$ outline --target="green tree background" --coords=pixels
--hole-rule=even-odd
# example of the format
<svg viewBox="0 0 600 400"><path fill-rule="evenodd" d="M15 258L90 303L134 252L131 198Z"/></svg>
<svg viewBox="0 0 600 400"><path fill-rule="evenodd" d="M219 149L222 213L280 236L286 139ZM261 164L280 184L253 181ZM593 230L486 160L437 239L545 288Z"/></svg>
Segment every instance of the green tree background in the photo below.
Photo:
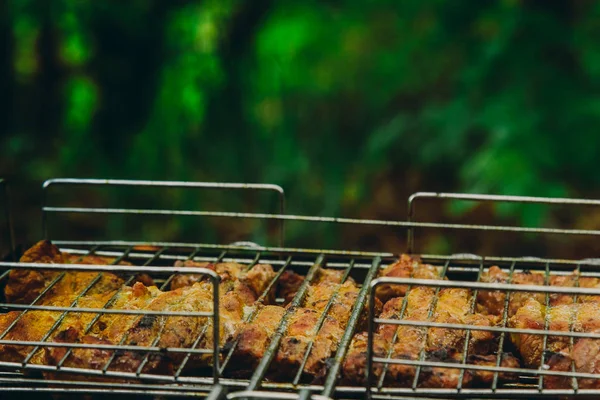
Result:
<svg viewBox="0 0 600 400"><path fill-rule="evenodd" d="M40 181L55 176L277 183L285 188L290 213L394 219L406 219L406 197L416 190L451 191L547 196L600 197L600 176L596 169L600 138L600 3L593 1L404 1L138 0L118 1L42 0L6 0L0 3L0 85L3 101L0 122L0 174L11 181L16 200L17 230L21 242L36 240ZM592 208L579 212L512 205L492 208L462 203L424 206L421 218L489 223L490 218L513 224L598 228L600 220ZM402 249L401 233L374 228L360 232L350 229L318 228L292 225L286 232L289 240L305 245ZM466 250L546 252L550 247L565 256L599 248L592 239L569 247L557 238L540 245L498 237L487 243L471 235L425 234L424 249L449 252L466 243ZM151 205L195 208L264 209L267 201L222 194L208 200L186 194L164 194L151 199ZM196 234L196 224L164 221L150 227L165 239ZM272 240L274 229L245 226L238 229L259 242ZM122 231L125 222L109 223L106 235ZM86 192L70 202L94 202ZM212 240L228 229L220 221Z"/></svg>

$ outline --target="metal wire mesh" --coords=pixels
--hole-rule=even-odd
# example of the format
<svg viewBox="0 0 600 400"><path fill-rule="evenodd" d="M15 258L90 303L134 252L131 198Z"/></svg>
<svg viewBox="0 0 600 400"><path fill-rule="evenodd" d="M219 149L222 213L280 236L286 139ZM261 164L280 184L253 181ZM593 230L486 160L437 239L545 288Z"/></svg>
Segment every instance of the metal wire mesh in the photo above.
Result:
<svg viewBox="0 0 600 400"><path fill-rule="evenodd" d="M557 326L550 318L552 307L567 307L567 305L552 305L551 297L556 296L576 308L582 296L600 296L600 287L589 288L579 287L579 280L583 278L595 278L599 276L595 262L583 262L571 264L572 270L554 269L551 261L542 259L534 261L530 259L515 260L502 267L507 277L507 283L481 281L482 272L492 265L485 258L481 258L478 266L464 267L461 257L452 257L441 267L440 279L450 275L462 280L434 280L403 278L378 278L371 283L370 298L370 326L368 330L368 347L367 382L372 398L388 398L392 395L472 397L477 396L487 397L546 396L599 395L600 371L586 372L571 359L567 370L558 370L548 363L548 355L556 353L549 346L550 341L568 340L568 352L572 350L574 341L600 339L600 334L595 331L588 331L580 326L575 329L576 322L571 314L565 325ZM433 329L443 329L448 336L459 332L464 339L459 359L429 361L424 356L426 345L422 342L419 358L392 357L392 345L384 358L374 353L373 344L377 331L377 326L390 325L424 330L427 340ZM504 299L499 324L491 326L480 326L464 321L435 322L431 319L441 290L452 289L468 289L471 301L469 312L473 312L478 293L484 292L500 294ZM404 307L396 319L377 318L374 309L376 288L383 285L399 285L408 287L407 298L413 288L422 287L432 288L434 294L427 318L419 321L404 317ZM541 305L546 315L525 328L515 325L517 314L509 318L509 307L516 293L538 294L543 298ZM527 341L539 344L539 364L532 366L502 366L502 358L513 343L508 343L508 337L512 337L512 342ZM469 362L469 339L475 332L489 332L495 335L496 348L490 353L498 356L493 364L479 365ZM404 387L393 387L385 377L386 371L392 364L414 367L414 381ZM458 371L458 377L454 387L428 387L422 369L435 370L445 372ZM464 373L485 373L492 375L487 385L478 387L463 387ZM543 285L519 284L511 283L515 274L539 273L543 278ZM574 277L573 287L551 286L551 277ZM500 384L499 375L513 374L516 378L508 383ZM568 379L561 384L545 384L549 377ZM588 388L580 388L577 383L580 379L588 379ZM382 372L377 372L376 365L382 366Z"/></svg>
<svg viewBox="0 0 600 400"><path fill-rule="evenodd" d="M600 395L600 391L578 387L579 379L599 378L593 374L578 372L572 362L569 371L552 371L545 368L548 354L543 351L538 368L508 367L503 365L504 350L512 344L512 335L541 336L543 350L547 350L548 338L565 337L571 350L582 339L600 339L600 334L577 331L573 322L563 331L551 330L547 319L538 330L510 327L509 304L513 293L535 293L544 297L544 306L549 306L551 297L560 294L572 296L576 304L581 296L600 295L600 290L580 287L579 277L600 277L594 260L535 259L493 256L483 257L468 255L421 255L423 261L436 265L439 271L438 280L377 278L382 266L396 260L392 252L284 247L284 221L291 221L400 227L409 230L409 248L416 228L598 236L600 231L592 230L560 229L353 219L294 215L284 214L283 190L275 185L220 184L173 182L80 180L63 179L48 181L43 187L74 185L144 186L264 190L277 192L280 197L280 214L86 207L43 207L45 232L47 213L127 214L248 218L279 221L281 230L279 246L220 245L208 243L145 242L108 240L100 241L63 240L53 242L69 254L114 257L113 265L125 260L135 266L93 266L2 263L0 281L6 280L11 269L38 269L61 271L30 305L0 303L2 311L21 311L20 318L28 313L43 312L58 313L59 317L38 340L14 342L5 338L14 324L0 333L0 345L16 345L30 349L20 362L1 362L0 383L7 391L28 391L106 393L120 386L115 380L129 380L127 388L118 388L122 393L173 396L200 395L223 399L224 389L248 391L230 394L228 398L265 398L267 391L272 398L362 398L367 395L377 398L438 397L521 397L571 395ZM90 332L103 315L130 313L111 308L118 291L100 308L81 308L78 303L99 281L94 279L65 307L46 306L36 304L69 271L89 271L125 274L124 286L132 285L135 273L150 273L159 289L167 289L176 274L207 274L214 288L212 310L219 310L218 286L214 272L191 268L178 269L171 266L177 260L242 263L251 269L258 264L271 264L277 272L256 301L262 305L285 271L298 270L306 277L252 375L242 379L227 376L238 341L223 347L214 339L212 349L197 348L209 329L207 324L187 348L164 348L160 346L161 334L155 335L147 346L131 345L126 335L117 344L52 343L53 333L70 313L88 313L95 316L82 328L84 333ZM302 372L312 347L311 342L292 380L280 382L269 380L267 376L280 341L285 335L291 309L300 304L317 271L321 267L342 270L344 278L352 276L361 287L338 346L329 364L326 377L318 384L303 381ZM372 342L377 326L385 324L416 328L428 333L432 329L464 332L458 359L451 362L430 359L423 345L413 359L394 358L391 350L382 357L373 355ZM497 326L485 327L464 323L431 321L441 291L452 288L466 289L470 292L469 313L475 313L478 294L485 290L505 294L503 307ZM409 291L417 287L430 287L435 295L424 320L413 321L404 317L406 301L395 319L377 318L374 312L374 288L383 285L406 285ZM368 336L370 343L367 361L368 391L363 385L340 382L342 366L354 336L363 307L367 302L370 307ZM498 356L492 365L475 365L469 362L470 350L468 344L473 336L483 331L495 334ZM93 369L69 367L67 361L75 351L98 350L109 352L110 356L104 365ZM434 388L421 386L422 377L434 368L458 371L457 386ZM153 359L153 355L167 352L182 361L169 374L145 373L144 369ZM468 199L487 201L519 201L558 204L589 204L585 200L526 198L507 196L472 196ZM393 387L387 378L391 365L406 365L414 368L414 377L407 387ZM65 353L55 366L33 363L36 351L53 348L65 348ZM539 270L545 275L541 286L513 284L513 277L527 270ZM137 369L127 372L111 370L124 351L138 353ZM492 378L488 387L468 387L463 384L465 376L474 372L491 374ZM505 283L482 283L482 276L493 265L498 265L508 275ZM191 357L210 354L215 363L202 370L187 368ZM550 287L550 277L568 275L576 270L573 287ZM572 381L569 388L548 389L544 383L547 377L563 377ZM213 337L218 339L219 312L190 314L185 317L213 319ZM319 317L314 331L319 332L338 294L338 286ZM244 322L251 323L258 313L256 307L244 316ZM142 317L147 314L160 316L164 313L135 310L130 314ZM506 383L501 377L506 374L515 374L519 379ZM383 364L381 375L373 375L373 364ZM45 381L31 374L32 370L47 374ZM419 198L432 194L418 194L410 198L410 204ZM396 333L392 342L403 340ZM451 198L463 195L441 194ZM288 391L279 397L279 391Z"/></svg>

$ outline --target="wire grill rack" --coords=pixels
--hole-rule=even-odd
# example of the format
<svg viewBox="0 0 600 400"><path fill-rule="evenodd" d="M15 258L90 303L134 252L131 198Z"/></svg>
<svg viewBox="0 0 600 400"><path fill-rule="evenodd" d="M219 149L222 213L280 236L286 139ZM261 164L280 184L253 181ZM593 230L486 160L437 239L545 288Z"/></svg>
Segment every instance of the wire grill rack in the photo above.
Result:
<svg viewBox="0 0 600 400"><path fill-rule="evenodd" d="M6 392L36 391L40 393L115 393L160 396L202 395L208 398L271 398L292 399L357 398L462 397L477 398L552 397L568 395L600 395L600 390L579 389L575 380L570 388L550 390L544 388L543 377L558 374L544 369L506 368L499 365L479 367L467 364L467 349L459 363L431 362L422 356L414 360L375 357L372 353L373 332L380 323L407 326L416 323L407 319L379 319L374 312L374 288L383 284L433 287L436 292L448 287L465 288L472 291L495 290L510 293L521 291L546 294L561 293L574 296L600 295L600 290L585 288L560 288L548 286L550 273L567 275L575 269L579 276L599 277L596 260L573 260L467 255L421 255L423 261L440 267L439 280L376 278L382 266L396 261L394 253L284 247L284 221L384 226L395 226L408 231L408 247L413 253L415 229L471 230L564 235L600 235L600 231L586 230L417 222L413 220L415 203L422 198L520 202L569 205L600 205L600 201L569 199L427 193L417 193L409 199L409 221L394 221L291 215L284 213L285 200L283 189L275 185L103 180L56 179L44 183L43 230L46 238L52 238L48 231L47 214L126 214L259 219L277 221L280 229L278 246L262 246L251 243L222 244L109 240L53 240L54 244L70 254L114 257L113 266L56 265L6 262L1 264L0 285L6 280L11 269L46 270L61 271L55 280L30 305L0 304L3 311L22 311L18 318L35 311L50 311L60 314L59 320L42 336L42 340L16 343L6 338L12 326L0 333L0 345L19 345L29 349L24 359L14 362L0 361L0 384ZM219 325L217 276L212 270L172 267L175 260L189 260L213 262L238 262L251 268L259 263L272 265L277 273L259 298L260 303L286 270L300 271L307 277L292 301L292 306L299 305L318 268L324 267L342 270L362 285L343 336L323 382L319 384L303 383L301 375L303 363L292 382L271 382L266 377L281 339L285 333L290 314L288 309L257 368L248 379L234 379L226 376L236 344L226 347L219 346ZM138 272L150 273L159 288L167 288L175 274L203 274L212 284L212 308L204 312L186 313L185 318L201 318L212 321L213 348L199 348L207 329L186 348L162 348L158 346L160 335L148 346L129 345L124 342L116 346L93 344L53 343L49 341L54 331L70 312L94 314L90 327L104 314L127 312L111 309L111 298L104 307L84 309L77 304L100 279L95 279L65 307L37 305L40 298L58 282L67 270L92 271L100 274L121 274L130 285ZM48 188L68 185L170 187L195 189L251 190L271 191L279 196L278 214L211 211L48 206L46 200ZM463 371L482 369L495 374L492 387L483 388L457 388L433 389L419 387L418 374L411 387L399 388L385 386L385 379L376 379L372 372L374 363L412 365L418 370L435 367L459 369ZM38 349L54 347L66 349L67 355L79 349L96 349L136 352L142 360L137 372L120 372L110 368L116 352L101 369L43 365L31 362ZM368 302L370 306L367 367L368 386L350 386L339 381L342 364L356 330L361 311ZM211 356L213 361L210 367L195 369L190 373L181 367L169 374L145 373L143 369L155 353L181 354L185 363L197 355ZM523 333L543 335L545 344L549 336L596 338L597 334L574 332L523 331L508 327L506 308L501 324L488 330L499 334L498 349L505 347L509 335ZM527 270L544 271L546 286L511 285L512 274ZM481 282L483 270L496 264L509 274L508 284L492 284ZM470 325L419 321L419 327L437 327L466 331L467 338L480 328ZM519 382L506 385L499 383L498 373L517 373L520 377ZM128 313L137 315L176 316L172 313L135 310ZM590 378L574 371L557 373L567 378ZM129 261L133 266L116 265L122 261ZM251 312L246 319L251 321L257 312ZM325 310L335 301L336 291ZM39 373L45 373L45 379L40 379Z"/></svg>

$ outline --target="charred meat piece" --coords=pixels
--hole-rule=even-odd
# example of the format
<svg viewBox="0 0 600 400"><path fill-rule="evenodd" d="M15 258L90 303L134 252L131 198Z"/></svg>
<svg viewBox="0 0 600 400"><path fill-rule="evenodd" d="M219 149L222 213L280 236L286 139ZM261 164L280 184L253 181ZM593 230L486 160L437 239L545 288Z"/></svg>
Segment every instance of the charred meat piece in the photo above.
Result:
<svg viewBox="0 0 600 400"><path fill-rule="evenodd" d="M314 382L326 376L326 362L335 353L342 337L360 289L350 277L342 284L343 275L340 271L321 269L317 275L316 283L309 286L303 306L295 310L291 317L286 333L282 340L272 366L272 370L279 377L294 378L306 357L306 363L301 374L305 379ZM327 311L327 306L331 301L331 306ZM318 325L322 319L322 326Z"/></svg>
<svg viewBox="0 0 600 400"><path fill-rule="evenodd" d="M421 263L418 259L405 254L402 254L398 261L385 267L380 273L380 277L395 277L404 278L427 279L440 279L440 268ZM401 297L405 295L408 287L406 285L388 284L378 286L376 293L377 298L384 303L389 300L395 297Z"/></svg>
<svg viewBox="0 0 600 400"><path fill-rule="evenodd" d="M466 337L466 330L443 327L428 328L417 325L379 325L374 337L374 356L386 358L389 352L392 359L418 361L423 354L424 360L448 363L461 363ZM399 319L403 307L405 312L401 319L408 321L431 321L437 323L472 325L486 327L496 326L498 318L471 312L473 301L471 292L465 289L445 288L440 290L436 300L433 288L415 287L408 292L404 299L400 297L392 299L385 304L380 319ZM471 331L467 351L467 363L482 365L496 365L497 336L492 332L483 330L475 331ZM364 382L367 333L356 334L343 364L343 377L346 382ZM437 387L444 388L456 387L460 380L461 372L459 368L422 367L417 381L419 386L431 388ZM390 363L385 378L386 385L405 387L409 387L415 382L417 369L414 365ZM467 370L462 375L462 383L465 387L488 382L494 374L485 371ZM504 354L500 365L511 366L518 365L518 361L512 355ZM383 365L374 362L374 376L379 379L383 370ZM499 374L500 379L514 379L510 374ZM392 339L395 334L398 338L392 345Z"/></svg>
<svg viewBox="0 0 600 400"><path fill-rule="evenodd" d="M278 281L277 293L277 297L284 299L284 305L289 304L292 300L305 279L303 275L298 274L291 270L287 270L283 272Z"/></svg>
<svg viewBox="0 0 600 400"><path fill-rule="evenodd" d="M8 282L5 288L5 295L7 302L19 304L27 304L32 302L53 280L63 273L55 270L13 269L9 274ZM91 255L81 256L63 253L49 241L45 240L39 242L25 252L19 262L36 263L61 264L72 263L102 265L112 264L116 259ZM38 304L47 304L53 297L63 295L67 293L80 293L98 276L98 272L65 271L62 277L43 297ZM87 294L94 295L116 290L124 283L123 279L116 275L104 272L101 276L99 281L94 284ZM129 263L121 261L118 265L130 265ZM144 279L148 279L147 275Z"/></svg>
<svg viewBox="0 0 600 400"><path fill-rule="evenodd" d="M509 321L508 325L512 328L541 330L540 334L511 334L511 339L519 351L526 366L535 368L539 367L544 349L554 354L567 351L570 343L569 336L548 336L545 349L543 345L543 330L548 322L548 330L555 331L570 331L571 329L575 332L600 332L600 320L598 316L600 312L600 303L586 303L564 304L548 308L532 298L523 305Z"/></svg>
<svg viewBox="0 0 600 400"><path fill-rule="evenodd" d="M250 374L264 355L264 353L277 329L285 312L285 308L278 306L264 306L258 312L253 321L245 324L240 330L237 336L238 343L233 354L230 364L233 371L233 375L238 375L245 376Z"/></svg>
<svg viewBox="0 0 600 400"><path fill-rule="evenodd" d="M246 265L235 263L219 263L197 262L191 260L177 261L175 267L186 267L205 268L215 271L219 276L222 282L229 282L232 284L224 286L227 291L233 290L239 293L243 297L246 304L250 304L257 300L260 295L265 291L269 284L275 278L275 273L270 265L264 264L259 264L255 265L250 268ZM170 289L172 290L193 285L195 283L201 281L207 281L208 277L204 275L188 274L176 274L171 281ZM266 304L272 303L274 299L274 293L269 293L265 302Z"/></svg>
<svg viewBox="0 0 600 400"><path fill-rule="evenodd" d="M513 273L512 279L509 279L509 273L496 266L491 266L482 276L481 281L488 283L509 283L519 285L532 285L541 286L545 285L545 275L540 272L535 272L529 271ZM499 291L479 291L477 300L479 312L492 315L503 315L506 297L506 292L497 290ZM577 272L567 275L551 275L549 278L549 286L575 287L577 286L591 288L600 287L600 279L591 277L584 277L578 276ZM513 316L529 299L533 299L541 303L545 303L546 293L514 292L510 294L508 306L508 317ZM549 297L551 307L563 304L571 304L574 300L574 296L570 295L555 293L551 293ZM600 296L578 296L577 303L596 302L600 302Z"/></svg>
<svg viewBox="0 0 600 400"><path fill-rule="evenodd" d="M22 313L15 311L0 315L0 333L5 332L15 320L16 322L2 339L15 341L15 344L8 344L0 345L0 359L4 361L23 362L25 358L34 348L30 346L19 345L18 342L27 341L39 341L50 331L49 340L58 335L62 330L72 327L80 329L91 321L95 314L91 313L67 312L59 326L51 332L50 330L59 319L63 313L59 311L44 311L33 310ZM84 297L79 300L78 307L91 308L102 308L112 293L106 293L105 295ZM45 305L53 306L68 307L76 296L68 295L55 297ZM30 362L36 364L41 364L42 350L38 350L33 357Z"/></svg>

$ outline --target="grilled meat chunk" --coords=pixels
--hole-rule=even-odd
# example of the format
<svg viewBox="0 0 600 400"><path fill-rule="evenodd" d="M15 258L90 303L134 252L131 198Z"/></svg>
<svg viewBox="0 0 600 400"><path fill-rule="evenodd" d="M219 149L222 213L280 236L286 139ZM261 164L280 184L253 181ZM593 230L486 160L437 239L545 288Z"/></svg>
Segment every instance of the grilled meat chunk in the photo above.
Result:
<svg viewBox="0 0 600 400"><path fill-rule="evenodd" d="M359 290L353 279L349 278L341 283L343 276L335 271L329 271L323 268L317 275L316 283L309 286L303 306L295 310L291 317L286 333L282 340L272 366L272 370L280 377L294 378L306 358L306 362L301 373L305 380L316 382L326 375L326 362L334 354L337 349L357 298ZM331 302L330 309L326 306Z"/></svg>
<svg viewBox="0 0 600 400"><path fill-rule="evenodd" d="M542 355L545 350L545 363L550 371L571 372L573 367L579 373L599 374L597 379L585 378L577 378L577 384L580 389L600 389L600 340L589 338L574 338L574 344L571 349L570 338L565 336L548 336L545 349L543 345L544 338L541 334L547 324L550 331L568 331L588 333L600 333L600 322L598 318L600 314L600 304L594 302L590 303L579 303L563 304L552 307L546 307L534 299L529 299L509 321L509 327L541 330L540 335L530 334L512 334L511 339L520 352L523 359L528 367L539 368L541 363ZM549 375L544 377L544 387L550 389L560 389L571 388L573 378Z"/></svg>
<svg viewBox="0 0 600 400"><path fill-rule="evenodd" d="M98 272L69 271L63 272L54 270L14 269L9 274L8 281L4 291L7 302L19 304L29 304L42 293L44 289L48 286L57 278L59 279L37 304L44 305L51 301L53 297L63 295L67 293L80 293L91 284L96 281L86 294L90 295L106 293L120 288L124 281L120 276L106 272L99 276ZM21 262L36 263L61 264L75 263L79 264L106 265L114 263L117 259L92 255L79 256L62 252L48 240L42 240L24 253L20 260ZM145 274L136 279L152 284L151 279ZM129 263L122 261L118 265L130 265Z"/></svg>
<svg viewBox="0 0 600 400"><path fill-rule="evenodd" d="M245 298L247 304L254 302L265 291L269 284L275 278L275 273L270 265L264 264L257 264L248 269L248 266L236 263L219 263L197 262L191 260L177 261L175 267L190 267L211 269L217 273L222 281L233 282L233 287L229 287L228 290L234 290L240 293ZM189 274L176 274L171 281L170 289L173 290L183 287L190 286L199 281L208 279L205 275ZM272 303L274 299L274 290L267 295L266 303Z"/></svg>
<svg viewBox="0 0 600 400"><path fill-rule="evenodd" d="M546 307L539 302L532 298L523 305L509 321L509 327L523 329L545 330L546 322L548 326L548 330L559 331L590 332L600 331L600 320L598 316L600 312L600 304L594 303L565 304L552 307ZM511 339L520 352L526 366L536 368L540 366L543 351L547 350L551 352L558 353L568 349L570 341L568 336L548 336L546 350L543 346L544 335L540 334L511 334Z"/></svg>
<svg viewBox="0 0 600 400"><path fill-rule="evenodd" d="M511 280L508 272L496 266L492 266L483 274L480 281L488 283L508 283L520 285L532 285L541 286L545 285L545 275L542 273L529 271L513 273ZM503 315L506 297L506 293L502 291L484 291L478 292L478 311L484 314L499 315ZM591 288L600 287L600 279L591 277L581 277L575 272L568 275L550 275L549 280L549 286L575 287L577 286ZM510 294L508 305L508 317L513 316L529 299L533 299L541 303L545 303L546 293L514 292ZM575 296L555 293L551 293L549 297L551 306L573 303ZM600 296L578 296L577 302L581 303L590 302L600 302Z"/></svg>
<svg viewBox="0 0 600 400"><path fill-rule="evenodd" d="M272 364L270 375L277 378L293 378L306 359L302 373L305 379L317 380L326 374L326 362L337 349L357 297L359 289L352 278L348 278L342 283L344 276L343 271L326 269L320 269L308 288L306 296L300 307L290 311L287 327ZM249 371L243 367L255 365L268 346L270 337L276 330L286 310L284 307L264 307L252 321L247 323L238 335L238 345L235 350L232 362L232 374L240 376ZM290 285L284 287L288 296L298 288L297 283L302 281L292 273L287 274ZM332 301L330 308L326 310L327 304ZM278 294L282 294L280 285ZM276 319L271 316L276 315Z"/></svg>
<svg viewBox="0 0 600 400"><path fill-rule="evenodd" d="M213 342L212 318L205 317L144 315L107 313L100 316L94 313L27 310L0 315L0 331L7 331L4 339L17 341L35 341L44 340L62 343L78 343L147 346L158 346L162 348L208 348ZM41 292L46 284L55 283L37 303L52 306L69 306L73 303L76 307L185 313L202 311L211 312L213 303L213 287L207 279L163 293L154 286L147 287L139 281L131 287L123 285L122 279L111 273L43 271L24 270L26 274L15 274L6 291L11 298L22 301L30 299L22 294L24 288ZM259 264L251 268L233 263L219 263L211 266L221 277L219 302L220 328L219 342L222 347L234 337L257 298L263 293L275 276L272 266ZM181 364L186 353L149 354L147 358L143 352L81 349L69 349L65 347L46 347L35 352L29 362L37 364L44 363L56 364L62 360L64 366L97 369L106 366L111 371L135 372L139 368L148 373L170 371ZM61 252L49 242L43 240L23 255L23 261L65 263L70 261L95 264L115 261L97 256L81 257ZM12 343L0 347L0 360L22 362L34 348ZM186 367L204 366L212 362L212 355L194 354L186 360ZM33 279L35 284L29 285L22 279Z"/></svg>
<svg viewBox="0 0 600 400"><path fill-rule="evenodd" d="M424 361L439 361L449 363L460 363L465 345L466 334L465 330L442 327L426 328L417 325L379 325L374 336L373 353L375 357L399 359L418 361L422 355ZM471 312L473 301L470 291L463 289L446 288L439 291L436 301L433 288L415 287L409 291L405 297L394 298L385 304L380 319L402 319L406 321L426 321L483 326L494 326L497 322L497 318ZM343 375L346 382L364 382L365 377L367 333L359 333L354 337L343 365ZM467 363L477 364L496 363L496 337L491 331L471 331L467 351ZM422 367L417 381L420 387L456 387L460 380L461 370L456 368ZM417 368L412 364L388 364L385 380L388 385L404 387L411 386L415 380ZM489 374L480 371L468 370L462 376L462 386L484 383L489 380ZM518 362L511 354L504 354L500 365L518 365ZM374 362L374 376L379 380L383 371L383 365ZM500 374L500 379L510 379L512 376ZM399 339L394 342L394 335Z"/></svg>
<svg viewBox="0 0 600 400"><path fill-rule="evenodd" d="M305 279L303 275L298 274L291 270L287 270L283 272L278 281L277 296L284 299L284 305L289 304L292 300Z"/></svg>
<svg viewBox="0 0 600 400"><path fill-rule="evenodd" d="M0 315L0 334L7 332L3 339L15 341L15 344L8 344L0 345L0 359L4 361L23 362L29 353L33 351L34 347L21 345L17 342L30 341L40 341L46 337L51 340L63 330L69 327L82 327L89 323L95 315L91 313L70 312L64 313L63 319L55 329L50 330L59 320L64 312L56 311L42 311L32 310L24 312L14 311ZM101 308L112 294L107 293L102 295L83 297L78 301L78 306L84 308ZM55 297L45 305L64 307L69 307L76 296L68 295ZM41 363L42 351L40 350L34 354L30 362L36 364Z"/></svg>
<svg viewBox="0 0 600 400"><path fill-rule="evenodd" d="M258 312L253 321L245 324L240 330L237 336L237 344L230 363L233 371L233 375L246 376L250 374L264 355L264 353L277 329L285 312L285 308L278 306L263 306Z"/></svg>
<svg viewBox="0 0 600 400"><path fill-rule="evenodd" d="M209 348L213 342L212 318L181 315L169 316L147 315L112 315L108 314L101 317L89 333L81 332L75 337L80 341L91 340L85 337L92 335L100 340L110 343L141 346L157 346L161 348ZM183 286L164 293L155 288L134 287L129 297L121 292L113 305L149 311L184 313L189 312L211 312L213 303L213 288L211 283L204 279L189 286ZM243 266L225 264L221 267L217 263L216 268L222 271L219 298L219 342L221 347L232 340L240 328L245 315L257 297L254 289L235 278L247 279L248 273L236 274L230 272L244 270ZM185 357L185 353L152 354L144 362L145 356L140 357L140 352L124 351L113 356L116 370L126 365L135 369L142 367L144 372L153 373L178 367ZM212 355L203 355L193 354L186 362L187 369L212 363ZM102 360L88 359L87 364L89 368L102 364ZM266 274L274 274L270 266L264 266L261 271ZM76 365L82 365L83 361L74 354L73 361ZM100 357L105 357L107 352L85 353L94 354ZM49 359L56 359L54 351L50 350ZM63 340L74 335L63 336ZM71 364L69 359L65 365ZM255 285L259 291L260 286Z"/></svg>
<svg viewBox="0 0 600 400"><path fill-rule="evenodd" d="M398 261L385 267L380 273L380 277L395 277L404 278L427 279L440 279L440 268L421 263L418 259L405 254L402 254ZM379 286L376 290L376 295L383 303L395 297L401 297L405 295L408 287L405 285L389 284L385 284Z"/></svg>

